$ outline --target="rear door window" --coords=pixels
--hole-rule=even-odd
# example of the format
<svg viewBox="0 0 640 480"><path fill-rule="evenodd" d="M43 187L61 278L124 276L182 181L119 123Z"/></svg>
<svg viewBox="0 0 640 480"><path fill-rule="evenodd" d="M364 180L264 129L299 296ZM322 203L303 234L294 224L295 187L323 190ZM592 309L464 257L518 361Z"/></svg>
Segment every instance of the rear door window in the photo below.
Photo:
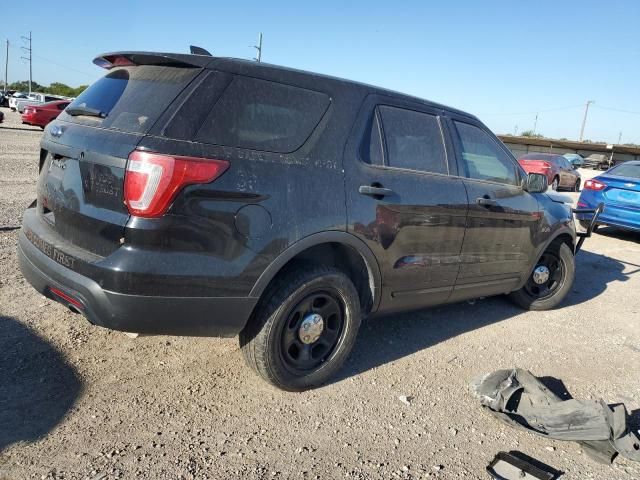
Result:
<svg viewBox="0 0 640 480"><path fill-rule="evenodd" d="M330 98L326 94L280 83L241 76L236 76L218 99L195 136L195 140L199 142L281 153L289 153L298 149L311 134L330 105Z"/></svg>
<svg viewBox="0 0 640 480"><path fill-rule="evenodd" d="M441 129L437 116L396 107L380 106L379 110L386 142L388 166L441 174L448 174L448 169L444 143Z"/></svg>
<svg viewBox="0 0 640 480"><path fill-rule="evenodd" d="M512 185L518 185L517 168L512 160L496 142L493 138L480 128L463 122L454 121L462 149L462 165L465 173L468 178L483 180Z"/></svg>
<svg viewBox="0 0 640 480"><path fill-rule="evenodd" d="M64 120L137 133L147 133L158 118L179 93L190 83L200 70L196 68L181 68L145 65L114 69L90 86L72 102L71 107L81 107L97 110L107 116L103 119L97 117L65 115Z"/></svg>

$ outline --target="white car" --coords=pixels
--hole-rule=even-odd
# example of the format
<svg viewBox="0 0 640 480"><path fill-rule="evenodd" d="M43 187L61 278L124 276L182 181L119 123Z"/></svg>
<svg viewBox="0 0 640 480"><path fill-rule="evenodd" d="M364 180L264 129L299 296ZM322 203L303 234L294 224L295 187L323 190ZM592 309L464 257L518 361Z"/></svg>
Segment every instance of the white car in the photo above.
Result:
<svg viewBox="0 0 640 480"><path fill-rule="evenodd" d="M19 113L23 113L26 106L31 105L36 105L53 101L59 100L63 100L64 98L56 96L47 95L40 93L32 93L27 96L27 98L22 99L18 99L15 103L15 108Z"/></svg>

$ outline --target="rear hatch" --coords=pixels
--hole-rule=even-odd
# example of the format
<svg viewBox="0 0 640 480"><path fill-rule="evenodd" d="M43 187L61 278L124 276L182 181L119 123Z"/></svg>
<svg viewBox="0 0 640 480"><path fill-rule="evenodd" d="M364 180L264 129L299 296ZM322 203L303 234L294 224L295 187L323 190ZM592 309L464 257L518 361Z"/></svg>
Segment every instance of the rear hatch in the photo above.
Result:
<svg viewBox="0 0 640 480"><path fill-rule="evenodd" d="M197 68L149 65L116 67L82 93L48 128L42 142L37 203L37 213L64 241L98 256L107 256L119 247L129 215L124 202L124 175L128 157L170 104L201 70Z"/></svg>

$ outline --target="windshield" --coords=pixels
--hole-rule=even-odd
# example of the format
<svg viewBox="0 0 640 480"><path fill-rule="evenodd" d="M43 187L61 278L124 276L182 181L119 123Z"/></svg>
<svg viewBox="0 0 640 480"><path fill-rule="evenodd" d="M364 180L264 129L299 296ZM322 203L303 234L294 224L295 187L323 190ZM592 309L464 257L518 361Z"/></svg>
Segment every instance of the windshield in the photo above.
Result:
<svg viewBox="0 0 640 480"><path fill-rule="evenodd" d="M129 132L146 133L171 102L198 73L200 69L192 68L181 68L154 66L134 66L113 70L93 84L75 99L63 115L65 120L80 123L85 123ZM83 115L82 112L96 112L100 115Z"/></svg>

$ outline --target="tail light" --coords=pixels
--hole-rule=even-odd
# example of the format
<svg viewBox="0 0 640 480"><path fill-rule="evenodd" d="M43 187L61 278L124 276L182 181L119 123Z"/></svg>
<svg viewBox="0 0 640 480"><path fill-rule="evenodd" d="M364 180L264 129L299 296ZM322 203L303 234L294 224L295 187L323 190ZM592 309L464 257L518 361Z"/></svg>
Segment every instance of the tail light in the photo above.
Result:
<svg viewBox="0 0 640 480"><path fill-rule="evenodd" d="M605 184L596 180L590 179L586 180L584 184L583 189L589 190L600 191L607 187L606 186Z"/></svg>
<svg viewBox="0 0 640 480"><path fill-rule="evenodd" d="M125 174L124 189L124 201L130 213L136 216L151 218L162 216L166 211L179 191L187 185L209 183L222 175L229 166L228 161L200 158L167 155L135 150L129 156Z"/></svg>
<svg viewBox="0 0 640 480"><path fill-rule="evenodd" d="M542 162L541 164L541 168L544 169L551 169L551 164L548 162Z"/></svg>

